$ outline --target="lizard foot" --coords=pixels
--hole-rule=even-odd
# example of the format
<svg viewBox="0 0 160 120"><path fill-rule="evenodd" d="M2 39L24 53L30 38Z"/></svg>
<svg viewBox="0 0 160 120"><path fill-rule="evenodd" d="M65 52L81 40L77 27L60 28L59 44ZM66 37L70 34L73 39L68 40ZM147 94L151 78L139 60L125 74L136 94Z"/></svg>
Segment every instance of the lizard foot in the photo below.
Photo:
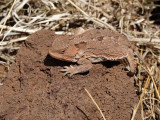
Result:
<svg viewBox="0 0 160 120"><path fill-rule="evenodd" d="M65 68L60 70L63 72L64 72L64 76L68 74L70 75L68 76L71 76L78 73L83 73L88 71L92 68L92 64L89 60L82 58L80 60L79 58L78 64L80 65L76 65L74 66L70 65L69 67L67 66L63 67Z"/></svg>
<svg viewBox="0 0 160 120"><path fill-rule="evenodd" d="M66 66L62 69L59 71L64 72L64 76L66 76L68 74L70 76L71 76L77 73L76 68L77 67L75 67L71 65L70 66Z"/></svg>

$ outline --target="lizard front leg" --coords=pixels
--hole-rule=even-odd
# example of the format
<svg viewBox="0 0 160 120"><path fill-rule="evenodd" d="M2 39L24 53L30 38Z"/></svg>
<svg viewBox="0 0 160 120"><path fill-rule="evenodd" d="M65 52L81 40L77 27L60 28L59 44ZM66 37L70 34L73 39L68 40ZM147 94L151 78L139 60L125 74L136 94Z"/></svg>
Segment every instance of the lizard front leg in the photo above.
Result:
<svg viewBox="0 0 160 120"><path fill-rule="evenodd" d="M63 67L65 68L60 71L64 72L64 75L70 74L68 75L71 76L78 73L83 73L89 71L92 67L93 66L91 62L92 61L88 61L90 60L84 58L80 58L77 63L80 65L74 66L68 66L70 67L67 66Z"/></svg>

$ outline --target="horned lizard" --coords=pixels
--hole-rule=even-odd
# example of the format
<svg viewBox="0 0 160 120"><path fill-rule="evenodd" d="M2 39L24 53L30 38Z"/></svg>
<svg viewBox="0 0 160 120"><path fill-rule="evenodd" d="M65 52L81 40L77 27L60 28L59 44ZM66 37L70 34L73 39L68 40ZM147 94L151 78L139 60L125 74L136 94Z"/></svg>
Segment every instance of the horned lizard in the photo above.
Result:
<svg viewBox="0 0 160 120"><path fill-rule="evenodd" d="M83 30L81 29L77 31L75 35L71 36L67 35L59 36L57 35L54 40L52 46L49 50L49 55L53 57L54 58L65 61L75 62L79 64L80 65L74 66L66 66L61 70L66 74L64 75L68 74L71 76L78 73L82 73L88 71L92 68L93 64L91 63L94 63L111 60L109 61L115 61L125 59L127 59L128 62L130 67L130 71L135 74L136 68L136 62L134 56L134 46L128 41L127 37L124 36L117 32L112 31L108 29L95 29Z"/></svg>

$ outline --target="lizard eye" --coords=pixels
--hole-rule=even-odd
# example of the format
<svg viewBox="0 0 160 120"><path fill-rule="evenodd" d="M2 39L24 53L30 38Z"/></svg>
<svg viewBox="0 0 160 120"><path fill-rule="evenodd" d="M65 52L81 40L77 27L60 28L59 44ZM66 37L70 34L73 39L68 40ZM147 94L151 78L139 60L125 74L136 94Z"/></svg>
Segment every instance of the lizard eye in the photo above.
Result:
<svg viewBox="0 0 160 120"><path fill-rule="evenodd" d="M63 50L62 49L61 54L64 54L65 50Z"/></svg>

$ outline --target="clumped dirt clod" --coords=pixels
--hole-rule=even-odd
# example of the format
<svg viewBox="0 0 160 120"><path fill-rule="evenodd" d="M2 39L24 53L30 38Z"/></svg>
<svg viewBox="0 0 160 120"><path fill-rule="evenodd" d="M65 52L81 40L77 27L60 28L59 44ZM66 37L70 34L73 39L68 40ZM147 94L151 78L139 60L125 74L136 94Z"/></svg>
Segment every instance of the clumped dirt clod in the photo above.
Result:
<svg viewBox="0 0 160 120"><path fill-rule="evenodd" d="M134 80L128 76L124 70L123 71L124 66L118 62L106 62L98 64L94 64L93 70L92 68L89 73L75 75L71 78L66 77L68 76L63 77L63 75L59 70L64 66L70 64L66 62L61 61L51 58L48 54L48 50L55 36L54 33L48 30L41 30L30 36L24 44L23 44L16 57L16 61L10 68L10 70L3 84L0 88L0 119L11 120L9 119L16 120L76 120L98 120L103 119L100 113L87 94L84 89L88 90L105 115L106 119L111 120L129 120L131 117L132 111L134 107L138 101L138 97L135 92L134 84ZM140 113L137 113L136 120L140 120Z"/></svg>

